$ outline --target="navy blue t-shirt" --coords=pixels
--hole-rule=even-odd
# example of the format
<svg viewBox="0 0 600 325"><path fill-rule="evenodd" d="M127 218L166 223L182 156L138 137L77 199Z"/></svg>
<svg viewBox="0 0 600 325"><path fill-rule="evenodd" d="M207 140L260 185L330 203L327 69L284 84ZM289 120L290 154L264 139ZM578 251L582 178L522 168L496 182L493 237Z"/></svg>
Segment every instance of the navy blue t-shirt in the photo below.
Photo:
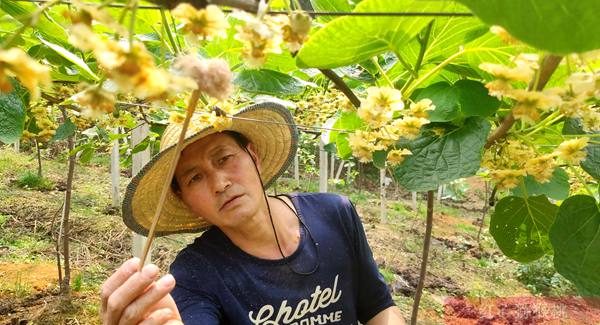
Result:
<svg viewBox="0 0 600 325"><path fill-rule="evenodd" d="M233 244L217 227L210 228L179 254L171 266L171 271L177 282L172 294L185 324L298 324L307 325L337 323L346 325L350 324L365 323L378 313L394 304L387 286L375 263L359 218L353 206L346 197L329 193L289 194L301 220L308 226L309 232L301 226L299 247L288 259L288 266L283 259L268 260L255 257L246 253ZM296 273L312 273L308 275L300 275Z"/></svg>

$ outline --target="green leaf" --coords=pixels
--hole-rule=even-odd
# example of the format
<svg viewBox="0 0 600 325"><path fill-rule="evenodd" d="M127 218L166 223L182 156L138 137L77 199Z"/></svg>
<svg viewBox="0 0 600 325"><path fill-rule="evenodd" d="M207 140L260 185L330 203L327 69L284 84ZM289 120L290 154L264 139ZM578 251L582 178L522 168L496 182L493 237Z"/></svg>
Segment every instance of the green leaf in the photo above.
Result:
<svg viewBox="0 0 600 325"><path fill-rule="evenodd" d="M433 17L393 17L389 16L375 17L368 17L346 16L334 20L312 35L299 52L297 56L297 65L302 68L314 67L319 68L334 68L359 63L383 52L390 51L401 54L404 46L411 40L431 21ZM365 0L355 7L355 12L398 12L402 11L423 12L441 11L446 5L443 1L389 0Z"/></svg>
<svg viewBox="0 0 600 325"><path fill-rule="evenodd" d="M431 85L421 90L416 97L415 101L427 98L431 99L436 108L428 114L430 122L447 122L463 116L489 116L495 113L500 105L500 101L493 97L488 95L488 91L482 83L472 80L459 80L452 85L447 82L439 82Z"/></svg>
<svg viewBox="0 0 600 325"><path fill-rule="evenodd" d="M460 106L462 113L466 116L480 116L484 117L493 115L498 109L501 103L496 97L490 96L487 88L480 82L472 80L460 80L453 84L458 89Z"/></svg>
<svg viewBox="0 0 600 325"><path fill-rule="evenodd" d="M132 149L131 154L135 154L143 151L146 150L146 149L150 143L150 139L148 136L145 138Z"/></svg>
<svg viewBox="0 0 600 325"><path fill-rule="evenodd" d="M234 81L235 84L245 91L252 93L275 95L281 95L288 96L301 94L306 86L316 86L316 85L274 70L260 69L262 70L245 70L239 73Z"/></svg>
<svg viewBox="0 0 600 325"><path fill-rule="evenodd" d="M504 254L508 257L519 262L525 263L533 261L552 251L548 236L548 232L554 221L558 207L550 202L543 194L539 196L531 196L526 199L514 196L509 196L502 199L496 205L495 210L491 217L490 226L490 233Z"/></svg>
<svg viewBox="0 0 600 325"><path fill-rule="evenodd" d="M83 163L88 163L91 159L93 156L94 152L94 148L91 146L86 146L82 151L80 156L79 157L80 162Z"/></svg>
<svg viewBox="0 0 600 325"><path fill-rule="evenodd" d="M600 296L600 210L595 199L591 196L581 195L576 195L565 200L560 207L557 218L550 230L549 237L554 250L554 266L561 275L573 282L583 296Z"/></svg>
<svg viewBox="0 0 600 325"><path fill-rule="evenodd" d="M35 25L35 30L46 38L56 43L60 43L67 44L67 32L49 15L41 14ZM36 4L30 3L11 1L0 1L0 10L17 19L20 19L28 16L39 8Z"/></svg>
<svg viewBox="0 0 600 325"><path fill-rule="evenodd" d="M386 168L387 152L388 151L384 151L380 150L373 153L373 162L374 166L380 169L382 169Z"/></svg>
<svg viewBox="0 0 600 325"><path fill-rule="evenodd" d="M315 11L324 12L324 11L341 12L348 12L353 10L353 7L348 0L310 0L311 5ZM324 22L328 22L336 18L332 16L322 16L318 18Z"/></svg>
<svg viewBox="0 0 600 325"><path fill-rule="evenodd" d="M596 0L579 0L575 1L551 0L457 0L469 7L481 20L490 25L500 25L516 38L537 48L559 54L588 51L600 48L600 26L597 15L600 10L600 3Z"/></svg>
<svg viewBox="0 0 600 325"><path fill-rule="evenodd" d="M557 200L565 200L569 195L570 186L569 183L569 175L561 168L556 168L549 182L543 183L539 183L531 176L525 176L524 183L528 196L537 195L545 195L550 198ZM524 197L521 187L517 187L512 190L512 195Z"/></svg>
<svg viewBox="0 0 600 325"><path fill-rule="evenodd" d="M589 174L596 179L600 181L600 144L588 143L585 149L587 155L585 159L580 163L581 167ZM590 134L583 131L581 121L577 119L567 118L564 123L562 134L567 134L574 135L581 134ZM600 134L600 131L597 131L591 134Z"/></svg>
<svg viewBox="0 0 600 325"><path fill-rule="evenodd" d="M70 136L74 134L77 128L75 124L70 121L72 120L68 119L65 122L57 128L56 132L50 141L58 141L66 139Z"/></svg>
<svg viewBox="0 0 600 325"><path fill-rule="evenodd" d="M94 80L98 80L98 77L96 75L83 60L73 53L61 46L47 41L40 36L37 37L42 43L50 48L56 52L67 60L71 62L77 66L79 71L84 78Z"/></svg>
<svg viewBox="0 0 600 325"><path fill-rule="evenodd" d="M394 175L400 184L410 191L425 191L437 189L439 185L445 184L457 179L474 175L480 167L482 149L490 129L489 122L479 117L473 117L467 119L462 127L452 130L441 136L431 134L423 135L408 144L408 149L412 152L399 167L394 170Z"/></svg>
<svg viewBox="0 0 600 325"><path fill-rule="evenodd" d="M0 92L0 142L7 143L13 143L19 140L23 132L26 114L23 102L15 90L9 93Z"/></svg>
<svg viewBox="0 0 600 325"><path fill-rule="evenodd" d="M429 112L429 120L432 122L441 122L452 121L460 116L459 91L447 82L440 82L431 85L421 90L415 100L416 102L425 98L429 98L435 106L434 110Z"/></svg>

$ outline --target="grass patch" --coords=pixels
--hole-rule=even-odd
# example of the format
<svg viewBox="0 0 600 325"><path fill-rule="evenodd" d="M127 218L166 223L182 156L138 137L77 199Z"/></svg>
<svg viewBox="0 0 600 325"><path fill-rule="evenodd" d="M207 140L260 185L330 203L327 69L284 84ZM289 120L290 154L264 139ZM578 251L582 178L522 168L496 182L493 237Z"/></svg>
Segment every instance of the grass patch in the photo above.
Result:
<svg viewBox="0 0 600 325"><path fill-rule="evenodd" d="M15 184L19 187L24 189L43 190L51 190L54 185L52 181L42 176L41 177L36 173L29 171L23 173L16 179Z"/></svg>

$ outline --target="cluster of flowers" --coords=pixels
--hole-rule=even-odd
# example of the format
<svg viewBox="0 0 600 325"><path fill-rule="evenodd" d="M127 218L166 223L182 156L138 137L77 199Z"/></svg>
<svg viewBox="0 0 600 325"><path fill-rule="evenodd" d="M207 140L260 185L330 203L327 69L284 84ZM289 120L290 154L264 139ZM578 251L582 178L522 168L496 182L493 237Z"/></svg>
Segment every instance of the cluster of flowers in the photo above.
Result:
<svg viewBox="0 0 600 325"><path fill-rule="evenodd" d="M308 37L312 21L306 13L299 11L292 12L288 15L269 16L265 14L268 8L263 0L259 4L259 12L255 15L240 11L236 11L231 15L243 23L236 26L237 33L234 37L243 43L243 57L247 65L251 67L259 67L264 64L269 53L281 53L281 46L284 41L291 52L297 52ZM182 2L173 11L173 15L183 22L183 30L194 43L200 40L208 40L218 37L227 37L228 22L226 17L217 6L211 5L199 10L188 4Z"/></svg>
<svg viewBox="0 0 600 325"><path fill-rule="evenodd" d="M311 126L321 126L337 112L341 110L346 111L350 111L353 106L342 92L336 89L331 89L327 91L315 93L303 100L296 102L296 108L294 116L295 122L300 125Z"/></svg>
<svg viewBox="0 0 600 325"><path fill-rule="evenodd" d="M392 88L382 87L369 87L367 91L367 98L362 102L357 114L367 125L367 130L358 130L348 136L348 140L354 156L362 162L372 162L374 152L384 150L394 146L402 138L412 140L418 136L422 126L429 123L428 116L428 111L435 108L430 99L424 99L416 103L412 103L409 109L405 109L401 91ZM406 149L393 149L388 152L387 163L392 166L400 164L406 156L412 153ZM395 115L402 115L396 119Z"/></svg>
<svg viewBox="0 0 600 325"><path fill-rule="evenodd" d="M538 182L543 183L549 182L556 167L562 162L568 165L577 165L586 157L586 153L583 149L587 146L588 138L575 138L561 143L554 151L541 154L537 152L535 148L518 140L508 140L494 146L485 152L482 166L489 169L491 179L495 182L498 189L510 189L519 185L523 176L530 175Z"/></svg>
<svg viewBox="0 0 600 325"><path fill-rule="evenodd" d="M36 105L30 109L29 113L26 117L26 121L25 122L26 128L23 132L22 138L26 140L33 139L43 142L47 142L55 135L58 125L51 117L48 110L52 108L46 108L46 106L40 105ZM32 122L36 125L31 125Z"/></svg>

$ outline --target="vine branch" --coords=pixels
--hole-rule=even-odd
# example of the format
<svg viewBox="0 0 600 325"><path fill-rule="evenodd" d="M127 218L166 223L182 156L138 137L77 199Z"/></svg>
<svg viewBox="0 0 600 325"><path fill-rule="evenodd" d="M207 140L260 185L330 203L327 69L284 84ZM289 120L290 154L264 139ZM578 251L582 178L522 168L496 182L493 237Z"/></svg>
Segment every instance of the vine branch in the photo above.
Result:
<svg viewBox="0 0 600 325"><path fill-rule="evenodd" d="M346 96L349 100L356 108L360 107L360 100L352 91L348 86L343 80L343 79L336 74L333 70L329 69L319 69L322 73L336 85Z"/></svg>
<svg viewBox="0 0 600 325"><path fill-rule="evenodd" d="M558 66L563 57L555 55L546 55L540 65L540 69L537 76L529 84L528 90L534 90L539 91L543 89ZM487 149L489 148L500 139L504 138L515 121L515 120L512 110L504 119L499 127L489 136L484 148Z"/></svg>

